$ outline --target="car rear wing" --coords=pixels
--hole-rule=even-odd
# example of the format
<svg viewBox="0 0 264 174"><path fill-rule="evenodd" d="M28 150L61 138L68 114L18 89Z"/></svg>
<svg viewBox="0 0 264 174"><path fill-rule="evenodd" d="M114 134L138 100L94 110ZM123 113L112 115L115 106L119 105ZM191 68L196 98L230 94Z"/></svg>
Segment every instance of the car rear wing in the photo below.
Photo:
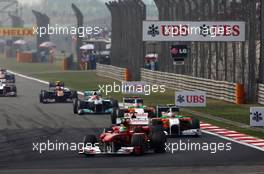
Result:
<svg viewBox="0 0 264 174"><path fill-rule="evenodd" d="M58 86L63 87L64 87L64 82L60 82L58 85L56 82L50 82L49 84L49 88L54 88Z"/></svg>
<svg viewBox="0 0 264 174"><path fill-rule="evenodd" d="M123 97L123 107L126 108L131 107L129 106L134 106L136 104L142 105L143 107L143 99L139 97Z"/></svg>
<svg viewBox="0 0 264 174"><path fill-rule="evenodd" d="M3 80L1 77L0 82L1 83L6 83L8 81L4 78Z"/></svg>
<svg viewBox="0 0 264 174"><path fill-rule="evenodd" d="M162 112L169 112L178 113L180 112L180 108L178 106L171 104L167 104L169 105L157 105L156 110L157 117L160 117L162 114Z"/></svg>
<svg viewBox="0 0 264 174"><path fill-rule="evenodd" d="M146 126L150 124L150 119L148 118L143 117L140 117L136 118L116 118L116 123L117 125L122 124L124 119L127 119L125 120L129 119L129 125L134 126Z"/></svg>

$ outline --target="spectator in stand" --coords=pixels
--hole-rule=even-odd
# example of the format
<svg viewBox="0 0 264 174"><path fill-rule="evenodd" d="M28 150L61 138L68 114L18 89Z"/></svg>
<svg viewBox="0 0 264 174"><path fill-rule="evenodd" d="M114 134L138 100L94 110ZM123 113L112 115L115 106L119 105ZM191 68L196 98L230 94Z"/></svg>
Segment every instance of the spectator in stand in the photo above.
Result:
<svg viewBox="0 0 264 174"><path fill-rule="evenodd" d="M80 66L81 70L85 70L86 62L85 64L86 58L86 53L87 55L86 51L82 51L80 62Z"/></svg>
<svg viewBox="0 0 264 174"><path fill-rule="evenodd" d="M44 62L45 60L45 51L44 50L40 52L40 58L41 60L39 61Z"/></svg>
<svg viewBox="0 0 264 174"><path fill-rule="evenodd" d="M151 69L150 62L151 61L147 60L145 66L146 69Z"/></svg>
<svg viewBox="0 0 264 174"><path fill-rule="evenodd" d="M152 60L150 63L150 70L155 71L155 62Z"/></svg>
<svg viewBox="0 0 264 174"><path fill-rule="evenodd" d="M87 51L86 57L84 58L86 58L85 61L85 66L86 64L85 68L86 70L90 69L90 59L91 61L90 57L90 53L89 55L90 51Z"/></svg>
<svg viewBox="0 0 264 174"><path fill-rule="evenodd" d="M49 51L49 56L50 54L49 58L50 58L49 62L52 63L54 63L55 57L55 49L53 48L52 47Z"/></svg>
<svg viewBox="0 0 264 174"><path fill-rule="evenodd" d="M90 58L91 65L91 69L94 69L92 70L96 69L96 57L93 51L91 51Z"/></svg>

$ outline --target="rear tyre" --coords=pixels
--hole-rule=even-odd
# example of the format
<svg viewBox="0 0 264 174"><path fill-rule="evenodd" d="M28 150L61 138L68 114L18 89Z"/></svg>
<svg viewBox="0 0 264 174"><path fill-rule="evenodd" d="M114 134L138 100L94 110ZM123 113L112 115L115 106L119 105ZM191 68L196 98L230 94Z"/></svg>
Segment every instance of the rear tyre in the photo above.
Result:
<svg viewBox="0 0 264 174"><path fill-rule="evenodd" d="M122 109L118 109L117 112L117 118L123 118L124 116L125 111Z"/></svg>
<svg viewBox="0 0 264 174"><path fill-rule="evenodd" d="M119 108L119 106L118 101L113 99L112 102L113 108Z"/></svg>
<svg viewBox="0 0 264 174"><path fill-rule="evenodd" d="M71 93L71 97L73 100L77 98L78 98L78 94L77 91L72 91Z"/></svg>
<svg viewBox="0 0 264 174"><path fill-rule="evenodd" d="M74 99L73 102L73 112L74 114L78 114L78 99Z"/></svg>
<svg viewBox="0 0 264 174"><path fill-rule="evenodd" d="M172 126L171 127L171 134L175 136L180 136L180 132L179 125L174 125Z"/></svg>
<svg viewBox="0 0 264 174"><path fill-rule="evenodd" d="M200 129L200 123L199 119L193 118L192 121L192 129Z"/></svg>
<svg viewBox="0 0 264 174"><path fill-rule="evenodd" d="M163 122L159 119L152 119L151 124L153 126L162 126L163 124Z"/></svg>
<svg viewBox="0 0 264 174"><path fill-rule="evenodd" d="M39 95L39 102L42 103L43 103L42 95L40 93Z"/></svg>
<svg viewBox="0 0 264 174"><path fill-rule="evenodd" d="M166 136L164 132L162 131L155 131L152 133L151 140L151 144L153 149L155 153L164 153L165 151Z"/></svg>
<svg viewBox="0 0 264 174"><path fill-rule="evenodd" d="M13 92L15 93L14 96L15 98L17 95L17 90L16 86L13 86Z"/></svg>
<svg viewBox="0 0 264 174"><path fill-rule="evenodd" d="M47 103L47 102L43 100L48 98L47 94L48 95L46 91L41 91L41 95L40 93L41 97L42 103Z"/></svg>
<svg viewBox="0 0 264 174"><path fill-rule="evenodd" d="M146 143L144 139L143 135L139 135L135 134L137 135L133 135L131 139L131 146L134 147L134 154L138 156L143 155L146 149Z"/></svg>
<svg viewBox="0 0 264 174"><path fill-rule="evenodd" d="M111 114L111 122L112 124L116 124L117 114L117 110L118 109L114 108Z"/></svg>

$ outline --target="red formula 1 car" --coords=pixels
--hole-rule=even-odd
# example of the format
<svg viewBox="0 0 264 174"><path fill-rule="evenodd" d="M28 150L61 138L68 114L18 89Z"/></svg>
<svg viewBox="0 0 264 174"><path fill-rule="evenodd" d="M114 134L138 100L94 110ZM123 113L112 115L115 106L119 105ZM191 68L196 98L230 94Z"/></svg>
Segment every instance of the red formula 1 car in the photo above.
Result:
<svg viewBox="0 0 264 174"><path fill-rule="evenodd" d="M88 135L84 137L84 141L85 147L78 153L88 156L99 154L129 154L142 155L146 152L150 152L161 153L165 152L166 136L162 128L153 126L149 126L149 119L146 120L134 118L135 119L126 119L119 125L114 126L108 129L105 129L101 135L98 138L94 135Z"/></svg>

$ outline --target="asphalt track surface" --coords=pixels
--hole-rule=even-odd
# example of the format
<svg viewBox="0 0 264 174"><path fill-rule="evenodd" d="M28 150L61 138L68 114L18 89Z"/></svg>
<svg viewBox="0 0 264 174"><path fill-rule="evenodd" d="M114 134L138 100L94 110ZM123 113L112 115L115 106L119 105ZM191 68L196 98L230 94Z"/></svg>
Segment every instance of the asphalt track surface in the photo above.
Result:
<svg viewBox="0 0 264 174"><path fill-rule="evenodd" d="M95 115L77 116L72 113L72 104L40 104L38 100L38 95L41 89L46 89L47 85L20 77L16 77L17 81L18 97L14 98L0 98L0 173L54 173L79 173L96 172L100 171L103 173L121 173L125 167L128 173L165 173L170 172L193 173L227 173L264 173L264 152L239 144L232 142L230 151L219 151L213 154L208 151L175 151L173 154L169 152L162 154L156 154L150 153L140 157L130 156L97 156L89 158L81 156L75 151L46 151L40 154L36 149L33 152L33 143L50 141L55 142L73 142L77 143L82 141L83 136L87 134L99 134L104 127L109 127L110 123L110 115ZM206 134L199 138L175 138L169 139L169 142L177 142L220 143L230 143L230 142L221 138Z"/></svg>

